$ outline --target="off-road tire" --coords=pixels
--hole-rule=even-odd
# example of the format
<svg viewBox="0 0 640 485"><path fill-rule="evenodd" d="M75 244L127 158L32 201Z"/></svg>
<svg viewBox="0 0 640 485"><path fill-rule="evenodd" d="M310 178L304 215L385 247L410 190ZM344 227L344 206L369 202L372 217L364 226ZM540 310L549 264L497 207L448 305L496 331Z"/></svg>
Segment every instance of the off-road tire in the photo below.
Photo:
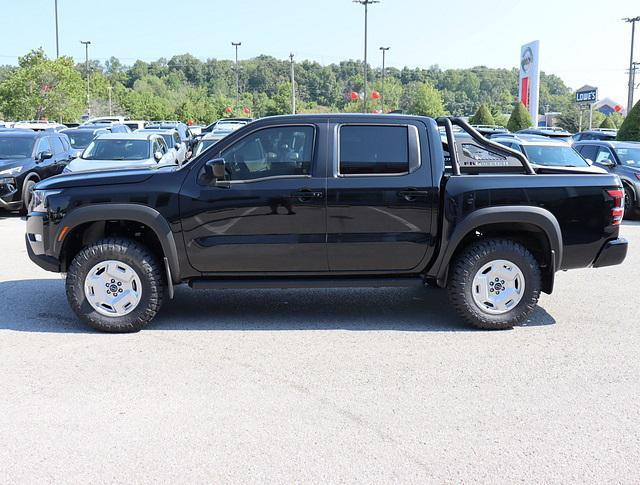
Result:
<svg viewBox="0 0 640 485"><path fill-rule="evenodd" d="M448 287L450 303L464 319L468 323L478 328L490 330L501 330L508 329L525 321L534 309L538 301L541 285L541 274L539 264L531 252L522 245L514 241L505 239L488 239L476 242L463 249L453 262L450 268L450 275ZM517 265L523 274L525 283L523 297L514 308L503 314L495 314L489 313L476 304L472 295L472 286L474 277L483 265L497 259L502 259L510 261Z"/></svg>
<svg viewBox="0 0 640 485"><path fill-rule="evenodd" d="M82 249L75 257L69 267L66 280L66 288L67 298L71 307L81 320L92 327L100 331L114 333L137 332L153 319L161 307L164 289L161 268L155 256L144 246L135 241L127 239L114 238L101 240ZM140 279L142 286L142 294L141 299L137 307L127 315L114 317L106 316L99 313L90 305L85 296L85 279L88 273L94 265L107 260L113 260L122 261L134 269Z"/></svg>

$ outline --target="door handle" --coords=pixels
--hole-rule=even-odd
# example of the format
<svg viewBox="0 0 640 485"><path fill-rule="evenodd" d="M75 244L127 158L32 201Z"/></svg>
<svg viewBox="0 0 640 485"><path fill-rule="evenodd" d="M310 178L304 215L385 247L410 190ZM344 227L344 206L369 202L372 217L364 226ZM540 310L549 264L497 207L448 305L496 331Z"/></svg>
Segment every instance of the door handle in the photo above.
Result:
<svg viewBox="0 0 640 485"><path fill-rule="evenodd" d="M398 198L402 198L408 201L413 201L419 198L426 198L430 196L430 191L427 191L415 189L408 189L397 192Z"/></svg>
<svg viewBox="0 0 640 485"><path fill-rule="evenodd" d="M291 193L291 197L303 201L314 199L321 199L324 195L322 191L315 191L307 189L302 190Z"/></svg>

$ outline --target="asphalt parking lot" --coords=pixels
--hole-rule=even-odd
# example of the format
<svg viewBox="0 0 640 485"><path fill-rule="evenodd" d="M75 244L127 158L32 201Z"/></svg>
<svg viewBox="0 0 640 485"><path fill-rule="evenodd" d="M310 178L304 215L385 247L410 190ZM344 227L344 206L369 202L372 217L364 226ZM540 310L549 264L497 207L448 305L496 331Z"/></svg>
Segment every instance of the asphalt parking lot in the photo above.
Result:
<svg viewBox="0 0 640 485"><path fill-rule="evenodd" d="M640 482L640 346L640 222L625 223L621 233L631 241L630 254L623 266L558 274L555 294L543 296L529 324L511 331L487 332L466 328L448 306L445 291L431 289L215 291L198 292L182 287L149 328L133 335L104 335L78 324L67 305L61 276L42 271L29 261L23 244L24 220L0 214L0 483L92 482L425 482Z"/></svg>

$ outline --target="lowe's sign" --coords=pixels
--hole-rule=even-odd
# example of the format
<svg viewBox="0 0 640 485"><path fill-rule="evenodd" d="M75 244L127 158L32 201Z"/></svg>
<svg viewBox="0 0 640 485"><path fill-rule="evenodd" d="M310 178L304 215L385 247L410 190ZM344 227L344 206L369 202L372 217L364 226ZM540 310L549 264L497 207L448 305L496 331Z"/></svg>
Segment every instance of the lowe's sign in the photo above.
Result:
<svg viewBox="0 0 640 485"><path fill-rule="evenodd" d="M596 87L588 86L584 86L576 92L576 103L593 103L597 102L598 98L598 90Z"/></svg>

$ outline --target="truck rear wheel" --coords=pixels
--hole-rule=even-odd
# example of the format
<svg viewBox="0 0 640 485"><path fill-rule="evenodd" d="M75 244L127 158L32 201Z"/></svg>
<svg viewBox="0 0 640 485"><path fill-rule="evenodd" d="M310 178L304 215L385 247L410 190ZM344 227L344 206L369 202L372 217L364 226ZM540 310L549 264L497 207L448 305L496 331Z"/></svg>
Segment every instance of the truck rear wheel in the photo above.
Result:
<svg viewBox="0 0 640 485"><path fill-rule="evenodd" d="M533 255L523 245L510 240L490 239L477 242L463 250L452 264L449 285L449 297L453 306L468 323L479 328L497 330L510 328L525 321L537 304L541 286L541 278L539 264Z"/></svg>
<svg viewBox="0 0 640 485"><path fill-rule="evenodd" d="M74 258L69 268L66 281L67 298L74 312L87 324L100 331L116 333L136 332L143 328L159 311L163 295L163 283L160 267L154 256L142 245L134 241L126 239L104 239L84 248Z"/></svg>

